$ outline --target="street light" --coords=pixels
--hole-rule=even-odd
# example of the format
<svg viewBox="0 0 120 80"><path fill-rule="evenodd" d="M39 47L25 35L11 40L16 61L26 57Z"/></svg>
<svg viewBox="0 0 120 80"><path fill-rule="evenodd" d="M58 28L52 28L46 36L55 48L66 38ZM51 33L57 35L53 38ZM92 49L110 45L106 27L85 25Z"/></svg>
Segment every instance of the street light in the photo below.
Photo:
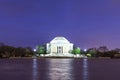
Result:
<svg viewBox="0 0 120 80"><path fill-rule="evenodd" d="M88 49L84 49L84 52L88 51L86 50Z"/></svg>
<svg viewBox="0 0 120 80"><path fill-rule="evenodd" d="M32 50L35 52L36 52L36 49Z"/></svg>
<svg viewBox="0 0 120 80"><path fill-rule="evenodd" d="M34 54L35 57L36 55L36 51L38 50L34 49L33 48Z"/></svg>

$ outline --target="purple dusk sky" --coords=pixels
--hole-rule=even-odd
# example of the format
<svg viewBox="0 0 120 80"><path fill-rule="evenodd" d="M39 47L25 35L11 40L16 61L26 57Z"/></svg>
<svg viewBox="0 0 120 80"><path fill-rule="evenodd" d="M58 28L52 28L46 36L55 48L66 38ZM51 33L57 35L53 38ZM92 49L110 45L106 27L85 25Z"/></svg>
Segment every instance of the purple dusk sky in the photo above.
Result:
<svg viewBox="0 0 120 80"><path fill-rule="evenodd" d="M25 47L29 46L33 48L38 44L41 44L46 43L53 39L54 37L58 36L62 36L66 37L69 41L82 48L98 47L101 46L105 45L109 48L120 48L120 0L0 0L0 42L2 42L9 45L18 47L19 46Z"/></svg>

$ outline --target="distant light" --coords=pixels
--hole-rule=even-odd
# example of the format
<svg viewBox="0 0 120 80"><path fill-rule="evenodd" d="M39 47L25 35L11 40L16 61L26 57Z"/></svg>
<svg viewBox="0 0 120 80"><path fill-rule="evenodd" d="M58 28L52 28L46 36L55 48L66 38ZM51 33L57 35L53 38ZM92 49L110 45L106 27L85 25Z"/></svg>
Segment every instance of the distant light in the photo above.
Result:
<svg viewBox="0 0 120 80"><path fill-rule="evenodd" d="M36 49L32 50L35 52L36 52Z"/></svg>
<svg viewBox="0 0 120 80"><path fill-rule="evenodd" d="M87 50L88 49L84 49L85 53Z"/></svg>

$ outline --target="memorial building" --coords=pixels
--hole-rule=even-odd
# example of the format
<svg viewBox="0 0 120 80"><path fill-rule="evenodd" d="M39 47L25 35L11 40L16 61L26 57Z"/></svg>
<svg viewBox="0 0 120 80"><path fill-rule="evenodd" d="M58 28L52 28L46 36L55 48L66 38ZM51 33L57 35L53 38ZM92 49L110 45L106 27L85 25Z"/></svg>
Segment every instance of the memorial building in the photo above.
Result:
<svg viewBox="0 0 120 80"><path fill-rule="evenodd" d="M65 54L65 56L69 55L67 56L72 55L71 52L73 49L73 43L71 43L64 37L56 37L48 43L46 45L47 53L54 56L54 55L58 56L56 55L60 56L64 56Z"/></svg>

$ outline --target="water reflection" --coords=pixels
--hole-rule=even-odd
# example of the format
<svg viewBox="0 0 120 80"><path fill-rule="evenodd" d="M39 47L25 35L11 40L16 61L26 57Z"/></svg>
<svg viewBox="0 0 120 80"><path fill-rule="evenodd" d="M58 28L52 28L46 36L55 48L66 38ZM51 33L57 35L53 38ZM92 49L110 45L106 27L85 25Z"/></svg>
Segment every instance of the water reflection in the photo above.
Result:
<svg viewBox="0 0 120 80"><path fill-rule="evenodd" d="M83 59L83 80L88 80L88 59L84 58L86 59Z"/></svg>
<svg viewBox="0 0 120 80"><path fill-rule="evenodd" d="M71 66L72 59L50 59L49 64L49 72L48 76L49 74L49 79L52 80L73 80L72 77L72 64Z"/></svg>
<svg viewBox="0 0 120 80"><path fill-rule="evenodd" d="M35 57L33 60L33 80L38 80L38 69L37 64L38 66L37 62L37 59Z"/></svg>

